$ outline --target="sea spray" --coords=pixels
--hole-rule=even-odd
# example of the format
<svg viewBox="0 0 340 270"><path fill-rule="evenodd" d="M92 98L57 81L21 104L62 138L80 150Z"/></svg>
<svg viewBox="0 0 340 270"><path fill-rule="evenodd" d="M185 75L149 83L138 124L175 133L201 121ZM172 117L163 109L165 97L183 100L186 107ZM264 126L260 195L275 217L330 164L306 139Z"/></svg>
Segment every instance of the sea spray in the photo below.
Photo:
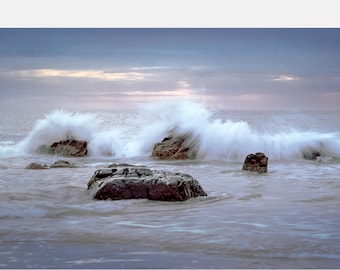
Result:
<svg viewBox="0 0 340 270"><path fill-rule="evenodd" d="M329 132L313 131L308 129L300 130L299 122L291 121L291 125L275 125L277 115L269 116L269 122L261 120L260 124L255 127L256 121L248 121L247 117L241 120L230 120L227 110L218 116L218 117L202 104L188 101L177 101L148 104L140 107L136 113L125 115L121 117L115 113L100 114L76 113L61 110L55 111L47 115L43 119L37 120L33 130L21 141L17 143L0 142L0 157L36 154L46 154L49 147L53 142L69 139L84 140L88 142L88 155L96 157L106 156L116 158L151 157L153 146L167 137L186 135L190 137L189 143L190 147L194 147L197 154L196 158L204 160L233 160L242 161L248 153L263 152L272 160L293 159L311 157L316 153L326 157L340 158L340 137L338 132Z"/></svg>
<svg viewBox="0 0 340 270"><path fill-rule="evenodd" d="M123 157L127 155L125 153L127 150L128 143L127 138L124 134L126 134L123 129L118 127L111 130L108 130L97 132L93 138L88 145L89 151L89 155L97 157L103 156L112 157Z"/></svg>
<svg viewBox="0 0 340 270"><path fill-rule="evenodd" d="M133 149L137 150L140 155L150 155L152 151L154 144L161 141L166 137L173 136L180 136L184 134L190 134L192 139L198 142L199 140L198 136L201 130L209 121L211 114L201 103L196 103L188 101L171 101L167 102L154 103L141 106L140 113L138 118L140 123L144 123L138 134L138 136L133 144L134 145Z"/></svg>
<svg viewBox="0 0 340 270"><path fill-rule="evenodd" d="M149 104L143 107L140 116L140 123L149 123L140 132L138 137L140 146L143 147L144 153L150 154L155 143L160 141L165 137L180 136L184 134L190 134L191 138L191 145L197 148L198 154L197 159L224 160L243 160L248 153L263 152L272 159L290 159L299 158L312 155L313 152L318 152L323 155L340 158L340 139L338 134L334 133L324 133L309 131L299 131L295 126L286 126L282 127L280 132L270 132L270 127L266 127L266 133L257 130L245 121L232 121L228 119L224 120L218 118L214 118L214 114L208 110L200 103L186 101L182 102L166 102L155 104Z"/></svg>
<svg viewBox="0 0 340 270"><path fill-rule="evenodd" d="M21 155L24 153L20 153L17 149L15 142L11 141L0 141L0 158L5 157L17 156L21 154Z"/></svg>
<svg viewBox="0 0 340 270"><path fill-rule="evenodd" d="M39 151L44 152L53 142L57 142L63 140L83 140L88 142L92 140L99 124L99 122L95 114L81 113L74 113L61 110L57 110L48 115L43 119L37 120L33 129L25 139L18 144L18 149L24 153L33 153Z"/></svg>

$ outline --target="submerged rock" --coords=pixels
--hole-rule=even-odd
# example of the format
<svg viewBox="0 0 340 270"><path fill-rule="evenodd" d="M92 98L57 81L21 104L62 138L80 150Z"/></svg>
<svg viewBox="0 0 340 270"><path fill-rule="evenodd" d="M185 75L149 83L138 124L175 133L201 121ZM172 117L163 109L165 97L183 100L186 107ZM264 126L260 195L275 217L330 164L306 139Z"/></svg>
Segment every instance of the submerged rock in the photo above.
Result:
<svg viewBox="0 0 340 270"><path fill-rule="evenodd" d="M303 158L309 160L316 160L320 157L322 156L320 152L315 150L304 150L303 153Z"/></svg>
<svg viewBox="0 0 340 270"><path fill-rule="evenodd" d="M167 201L183 201L193 197L203 196L207 196L206 192L203 189L198 181L188 174L176 173L165 171L154 171L146 167L140 166L124 166L114 168L100 169L96 171L88 183L88 192L92 198L100 200L105 200L109 199L113 200L130 199L145 199Z"/></svg>
<svg viewBox="0 0 340 270"><path fill-rule="evenodd" d="M64 168L66 167L68 168L72 167L70 168L76 167L74 163L71 163L67 161L63 160L59 160L50 165L50 168Z"/></svg>
<svg viewBox="0 0 340 270"><path fill-rule="evenodd" d="M255 171L261 173L267 172L268 162L268 157L266 157L264 153L258 153L254 154L249 154L246 158L243 164L243 170Z"/></svg>
<svg viewBox="0 0 340 270"><path fill-rule="evenodd" d="M163 141L154 145L152 153L152 156L163 160L172 159L195 159L197 155L197 151L194 148L192 136L188 134L186 135L172 137L172 136L164 138Z"/></svg>
<svg viewBox="0 0 340 270"><path fill-rule="evenodd" d="M87 150L87 142L85 141L71 140L66 140L64 141L54 142L50 147L50 148L54 153L58 155L79 157L86 156L88 151Z"/></svg>
<svg viewBox="0 0 340 270"><path fill-rule="evenodd" d="M29 164L24 168L27 169L36 169L34 170L43 169L49 169L48 165L44 164L36 163L37 162L33 162Z"/></svg>
<svg viewBox="0 0 340 270"><path fill-rule="evenodd" d="M26 166L25 169L41 169L58 168L63 168L67 167L68 168L72 168L76 167L76 165L67 161L63 160L59 160L48 166L47 164L42 164L34 162L31 163Z"/></svg>

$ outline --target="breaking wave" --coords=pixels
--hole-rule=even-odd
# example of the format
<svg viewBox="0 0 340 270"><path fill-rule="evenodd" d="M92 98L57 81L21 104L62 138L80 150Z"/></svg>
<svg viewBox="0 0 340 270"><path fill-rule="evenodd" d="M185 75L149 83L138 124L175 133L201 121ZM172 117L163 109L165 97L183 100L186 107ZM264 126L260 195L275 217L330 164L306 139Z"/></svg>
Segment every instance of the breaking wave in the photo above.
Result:
<svg viewBox="0 0 340 270"><path fill-rule="evenodd" d="M0 142L0 157L36 154L45 154L46 149L54 142L69 139L84 140L88 142L88 155L93 156L108 156L117 158L136 157L146 157L151 155L154 144L161 141L164 137L189 134L190 138L190 145L196 149L198 159L215 160L219 159L228 160L243 160L248 153L263 152L272 160L290 159L311 157L315 153L330 157L340 158L340 138L338 132L326 133L311 131L302 131L295 129L283 130L277 127L275 132L268 131L264 132L258 131L247 122L218 118L201 103L185 102L166 102L168 103L151 104L144 106L126 122L127 117L117 121L115 113L111 113L104 122L98 114L86 113L74 113L61 110L55 111L36 122L32 131L21 141L17 143L11 142Z"/></svg>

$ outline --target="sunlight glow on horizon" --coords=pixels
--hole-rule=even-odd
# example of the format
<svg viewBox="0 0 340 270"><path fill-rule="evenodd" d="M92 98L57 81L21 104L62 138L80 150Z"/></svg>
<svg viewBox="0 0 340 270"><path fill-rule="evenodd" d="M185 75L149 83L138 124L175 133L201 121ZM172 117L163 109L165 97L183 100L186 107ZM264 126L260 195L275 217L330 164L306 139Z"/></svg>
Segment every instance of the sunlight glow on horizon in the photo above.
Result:
<svg viewBox="0 0 340 270"><path fill-rule="evenodd" d="M126 92L126 96L143 96L150 97L155 96L159 97L163 96L165 97L169 96L180 97L192 97L196 95L193 95L193 91L189 89L176 89L174 90L154 91L132 91Z"/></svg>
<svg viewBox="0 0 340 270"><path fill-rule="evenodd" d="M323 109L333 108L339 110L340 95L339 62L340 30L334 29L208 29L86 29L0 29L1 42L0 47L0 105L8 107L14 101L28 105L27 97L50 100L54 97L53 103L63 105L65 101L58 98L65 96L70 100L84 99L95 102L95 97L101 97L120 104L126 99L128 103L145 99L154 100L181 98L186 99L204 99L213 106L217 104L230 108L302 108Z"/></svg>
<svg viewBox="0 0 340 270"><path fill-rule="evenodd" d="M51 69L35 69L33 70L28 70L14 71L10 73L13 75L18 75L23 78L36 77L56 77L77 78L94 79L106 81L138 81L145 80L146 76L147 77L152 75L138 72L111 72L100 70L73 70Z"/></svg>
<svg viewBox="0 0 340 270"><path fill-rule="evenodd" d="M281 75L273 79L275 81L295 81L299 80L299 78L295 76L291 75L283 74L285 75Z"/></svg>

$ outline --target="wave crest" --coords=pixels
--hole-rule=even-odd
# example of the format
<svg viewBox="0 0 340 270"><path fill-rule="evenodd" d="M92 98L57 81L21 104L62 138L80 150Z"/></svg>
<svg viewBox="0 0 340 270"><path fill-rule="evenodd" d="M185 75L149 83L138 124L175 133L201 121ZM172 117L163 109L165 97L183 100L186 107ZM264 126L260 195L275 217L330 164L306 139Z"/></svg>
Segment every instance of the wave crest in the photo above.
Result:
<svg viewBox="0 0 340 270"><path fill-rule="evenodd" d="M84 140L88 142L88 153L92 156L111 156L116 158L131 157L145 157L150 156L154 145L169 136L181 136L185 134L190 134L189 146L195 148L198 159L204 159L243 160L249 153L262 152L272 160L303 158L313 157L316 153L325 156L340 158L340 139L338 133L325 133L309 131L300 131L293 129L288 131L270 132L266 128L266 133L260 132L244 121L232 121L228 119L214 118L214 114L200 103L187 102L168 102L143 106L138 114L134 114L134 121L128 125L123 121L118 124L113 119L109 119L103 123L96 114L82 113L73 113L61 110L55 111L41 119L37 121L32 131L20 142L16 144L0 144L0 155L3 156L35 153L40 151L54 142L69 139ZM109 117L116 117L112 112Z"/></svg>

